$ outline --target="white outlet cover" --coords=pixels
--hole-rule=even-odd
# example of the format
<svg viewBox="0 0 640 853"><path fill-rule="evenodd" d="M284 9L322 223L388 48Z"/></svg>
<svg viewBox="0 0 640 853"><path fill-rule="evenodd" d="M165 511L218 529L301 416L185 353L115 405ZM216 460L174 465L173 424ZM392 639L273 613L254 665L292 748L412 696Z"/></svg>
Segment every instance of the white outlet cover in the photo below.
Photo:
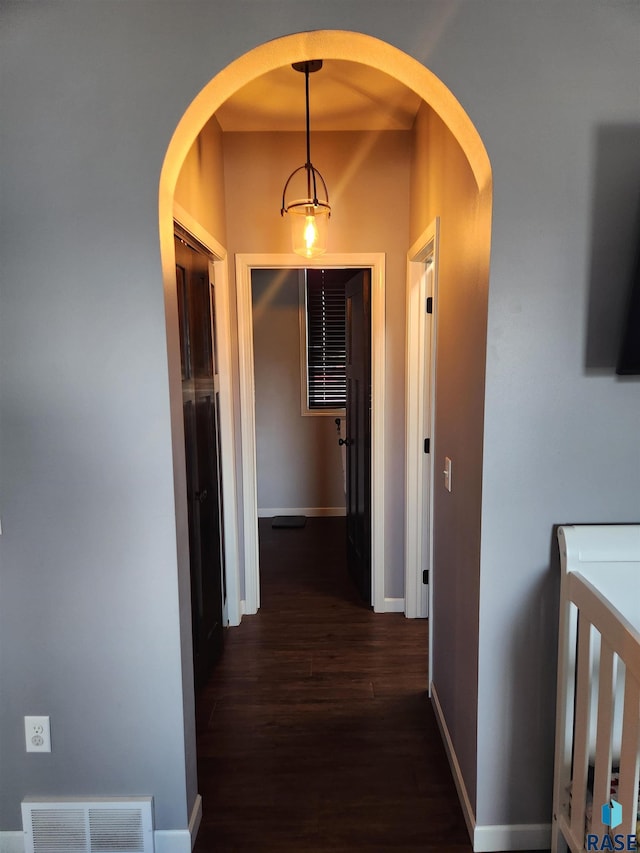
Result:
<svg viewBox="0 0 640 853"><path fill-rule="evenodd" d="M25 716L25 739L27 752L42 752L51 753L50 720L49 716Z"/></svg>

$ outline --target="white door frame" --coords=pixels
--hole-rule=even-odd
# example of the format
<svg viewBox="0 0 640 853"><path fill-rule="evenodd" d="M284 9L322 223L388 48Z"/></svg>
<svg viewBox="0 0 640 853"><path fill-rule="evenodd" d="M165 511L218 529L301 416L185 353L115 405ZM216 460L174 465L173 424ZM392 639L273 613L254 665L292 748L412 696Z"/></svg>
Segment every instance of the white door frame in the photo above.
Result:
<svg viewBox="0 0 640 853"><path fill-rule="evenodd" d="M238 331L241 441L244 536L244 565L245 597L242 607L243 613L255 614L260 605L255 407L255 394L251 274L253 269L357 268L371 268L371 327L372 425L371 476L372 521L371 561L372 565L372 604L375 612L385 612L384 583L384 562L385 552L384 475L385 325L385 253L340 253L306 260L295 254L236 254L236 274Z"/></svg>
<svg viewBox="0 0 640 853"><path fill-rule="evenodd" d="M433 614L432 604L434 576L432 555L433 505L433 469L435 413L436 320L437 300L439 220L435 219L408 251L407 274L406 416L406 501L405 524L405 614L409 619L430 616L429 635L430 672L431 668ZM422 572L426 566L429 570L428 601L423 591ZM430 296L434 300L430 324L426 323L426 299ZM424 440L427 436L430 440L430 454L424 454Z"/></svg>
<svg viewBox="0 0 640 853"><path fill-rule="evenodd" d="M235 427L233 415L233 398L231 376L231 350L229 284L227 253L223 246L182 207L174 202L173 211L174 223L191 236L209 253L213 270L216 299L216 331L218 363L220 406L220 438L221 448L220 459L223 494L224 559L226 583L228 624L232 626L239 625L241 620L239 564L238 553L237 496L235 462Z"/></svg>

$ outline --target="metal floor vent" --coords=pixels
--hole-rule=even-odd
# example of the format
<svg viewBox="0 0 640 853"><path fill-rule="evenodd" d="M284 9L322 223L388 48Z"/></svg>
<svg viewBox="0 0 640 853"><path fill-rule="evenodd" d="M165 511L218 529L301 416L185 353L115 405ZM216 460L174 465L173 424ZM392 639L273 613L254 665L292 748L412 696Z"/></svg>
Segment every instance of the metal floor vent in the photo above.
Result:
<svg viewBox="0 0 640 853"><path fill-rule="evenodd" d="M153 797L138 798L80 799L63 799L47 800L40 798L25 798L22 803L22 817L25 842L25 853L154 853L153 816Z"/></svg>

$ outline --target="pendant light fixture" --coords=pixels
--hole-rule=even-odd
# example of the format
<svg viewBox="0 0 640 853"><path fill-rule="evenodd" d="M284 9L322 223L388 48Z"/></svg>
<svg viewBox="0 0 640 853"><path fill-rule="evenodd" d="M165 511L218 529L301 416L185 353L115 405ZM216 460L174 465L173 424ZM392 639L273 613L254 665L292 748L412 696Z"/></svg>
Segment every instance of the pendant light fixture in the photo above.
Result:
<svg viewBox="0 0 640 853"><path fill-rule="evenodd" d="M308 258L319 256L325 252L329 217L331 212L326 185L322 175L311 163L310 150L309 74L322 69L322 60L312 60L292 64L293 69L305 74L306 112L306 163L293 171L285 183L282 200L281 215L287 214L290 220L293 252ZM300 193L304 192L302 182L303 172L306 179L306 197L300 197L288 202L286 198L290 183L295 178L293 186L300 186ZM321 199L318 195L319 188L324 195Z"/></svg>

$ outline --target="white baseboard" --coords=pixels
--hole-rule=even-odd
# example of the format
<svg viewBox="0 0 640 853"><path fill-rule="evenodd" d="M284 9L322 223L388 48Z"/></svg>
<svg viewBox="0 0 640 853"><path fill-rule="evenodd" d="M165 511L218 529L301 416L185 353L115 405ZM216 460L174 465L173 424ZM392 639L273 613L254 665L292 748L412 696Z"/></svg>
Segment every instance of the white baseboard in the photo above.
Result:
<svg viewBox="0 0 640 853"><path fill-rule="evenodd" d="M24 833L21 831L0 831L0 853L24 853L25 848L24 839Z"/></svg>
<svg viewBox="0 0 640 853"><path fill-rule="evenodd" d="M495 851L548 850L551 845L551 824L527 824L523 825L501 825L473 826L473 850L477 853L495 853ZM155 853L192 853L202 815L202 796L197 795L189 824L189 830L161 831L154 831ZM24 835L22 831L0 831L0 853L24 853ZM435 688L432 683L432 697L448 754L451 750L459 776L460 772L448 734ZM464 782L457 776L452 766L457 788L462 787L465 794L459 796L468 803ZM473 813L468 805L470 820L475 824ZM469 820L463 803L468 829Z"/></svg>
<svg viewBox="0 0 640 853"><path fill-rule="evenodd" d="M192 850L195 845L196 840L202 817L202 798L200 794L197 794L192 811L189 823L189 830L191 841L191 846Z"/></svg>
<svg viewBox="0 0 640 853"><path fill-rule="evenodd" d="M191 853L192 849L191 835L188 829L183 830L158 830L154 831L154 847L155 853Z"/></svg>
<svg viewBox="0 0 640 853"><path fill-rule="evenodd" d="M543 850L549 850L551 846L551 823L546 824L498 825L475 826L473 839L473 850L477 853L490 853L494 851Z"/></svg>
<svg viewBox="0 0 640 853"><path fill-rule="evenodd" d="M392 613L404 613L405 609L405 598L384 598L384 608L380 611L375 612ZM246 614L246 602L243 598L240 603L240 613L242 617Z"/></svg>
<svg viewBox="0 0 640 853"><path fill-rule="evenodd" d="M438 696L435 684L431 681L431 700L434 707L437 722L439 727L462 808L470 839L474 842L475 818L462 773Z"/></svg>
<svg viewBox="0 0 640 853"><path fill-rule="evenodd" d="M404 613L405 609L405 598L393 598L385 597L384 602L384 612L389 613Z"/></svg>
<svg viewBox="0 0 640 853"><path fill-rule="evenodd" d="M308 517L335 517L346 516L346 507L291 507L289 508L258 508L258 518L293 515L302 515Z"/></svg>
<svg viewBox="0 0 640 853"><path fill-rule="evenodd" d="M551 824L493 825L477 825L476 820L452 741L434 683L431 682L431 698L462 808L468 832L473 844L474 853L494 853L498 851L539 850L548 850L551 845Z"/></svg>

